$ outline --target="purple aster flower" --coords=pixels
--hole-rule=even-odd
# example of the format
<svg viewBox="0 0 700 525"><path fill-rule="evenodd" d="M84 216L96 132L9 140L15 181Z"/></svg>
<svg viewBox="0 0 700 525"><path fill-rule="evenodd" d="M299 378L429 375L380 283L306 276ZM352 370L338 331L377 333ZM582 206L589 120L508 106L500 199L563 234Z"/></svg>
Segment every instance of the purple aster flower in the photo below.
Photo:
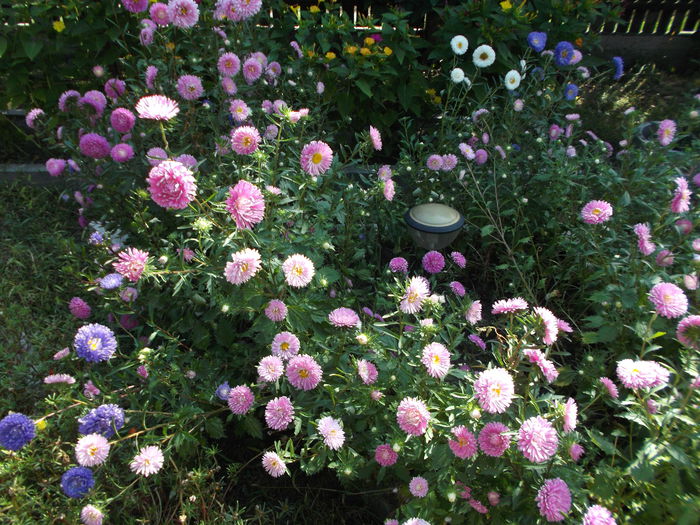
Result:
<svg viewBox="0 0 700 525"><path fill-rule="evenodd" d="M570 42L564 41L560 41L556 46L554 52L554 60L556 65L560 67L567 66L571 64L574 57L574 46Z"/></svg>
<svg viewBox="0 0 700 525"><path fill-rule="evenodd" d="M81 498L85 496L94 485L95 482L91 470L86 467L73 467L64 473L61 479L61 488L66 495L71 498Z"/></svg>
<svg viewBox="0 0 700 525"><path fill-rule="evenodd" d="M76 354L89 362L99 362L107 360L112 357L117 348L117 342L113 332L105 326L98 324L90 324L82 327L78 330L74 340L74 345L76 349Z"/></svg>
<svg viewBox="0 0 700 525"><path fill-rule="evenodd" d="M399 272L406 273L408 272L408 263L406 259L402 257L396 257L391 259L389 263L389 267L391 272L395 273Z"/></svg>
<svg viewBox="0 0 700 525"><path fill-rule="evenodd" d="M117 288L122 285L123 277L120 273L111 273L98 280L99 285L100 284L101 288L109 290Z"/></svg>
<svg viewBox="0 0 700 525"><path fill-rule="evenodd" d="M218 398L223 401L228 401L231 388L227 381L218 386L215 393Z"/></svg>
<svg viewBox="0 0 700 525"><path fill-rule="evenodd" d="M445 260L443 255L439 252L433 250L425 254L422 260L422 264L425 271L429 273L434 274L438 273L444 269L445 264Z"/></svg>
<svg viewBox="0 0 700 525"><path fill-rule="evenodd" d="M536 52L542 52L546 45L547 38L547 34L543 32L530 32L527 38L528 45Z"/></svg>
<svg viewBox="0 0 700 525"><path fill-rule="evenodd" d="M112 437L124 424L124 412L121 408L114 404L105 404L93 409L84 416L78 419L80 433L85 435L95 433L102 435L107 438Z"/></svg>
<svg viewBox="0 0 700 525"><path fill-rule="evenodd" d="M484 341L478 335L472 334L468 336L469 340L478 346L483 350L487 349L486 348L486 345Z"/></svg>
<svg viewBox="0 0 700 525"><path fill-rule="evenodd" d="M624 70L624 63L622 57L616 56L611 59L615 68L614 80L619 80L623 76Z"/></svg>
<svg viewBox="0 0 700 525"><path fill-rule="evenodd" d="M9 450L16 451L20 449L32 440L35 436L36 432L34 422L26 416L20 413L13 413L0 420L0 446Z"/></svg>

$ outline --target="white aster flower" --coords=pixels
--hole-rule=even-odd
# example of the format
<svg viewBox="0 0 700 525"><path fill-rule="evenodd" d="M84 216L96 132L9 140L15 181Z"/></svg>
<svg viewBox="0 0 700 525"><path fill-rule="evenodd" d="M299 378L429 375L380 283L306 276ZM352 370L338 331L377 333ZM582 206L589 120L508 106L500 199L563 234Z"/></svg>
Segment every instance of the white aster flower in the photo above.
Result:
<svg viewBox="0 0 700 525"><path fill-rule="evenodd" d="M465 74L463 70L460 68L454 68L451 72L451 79L454 83L458 83L463 82L465 78Z"/></svg>
<svg viewBox="0 0 700 525"><path fill-rule="evenodd" d="M478 47L474 50L473 57L473 61L475 65L480 68L484 68L492 65L495 61L496 55L494 49L490 46L485 44Z"/></svg>
<svg viewBox="0 0 700 525"><path fill-rule="evenodd" d="M510 70L505 76L505 87L509 90L514 90L518 88L521 82L521 75L515 70Z"/></svg>
<svg viewBox="0 0 700 525"><path fill-rule="evenodd" d="M456 35L458 36L453 37L450 42L453 52L458 55L463 55L468 49L468 41L465 37L461 35Z"/></svg>

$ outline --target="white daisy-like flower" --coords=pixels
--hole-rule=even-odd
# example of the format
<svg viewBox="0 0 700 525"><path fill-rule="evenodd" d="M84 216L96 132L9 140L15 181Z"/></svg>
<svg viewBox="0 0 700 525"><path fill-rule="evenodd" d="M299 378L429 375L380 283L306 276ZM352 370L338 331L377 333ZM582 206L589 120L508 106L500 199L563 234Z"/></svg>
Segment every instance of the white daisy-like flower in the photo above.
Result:
<svg viewBox="0 0 700 525"><path fill-rule="evenodd" d="M475 65L480 68L484 68L490 66L495 62L496 54L494 50L491 46L485 44L478 47L474 50L473 57L473 61Z"/></svg>
<svg viewBox="0 0 700 525"><path fill-rule="evenodd" d="M505 76L505 87L510 91L514 90L518 88L521 82L521 76L519 72L515 70L510 70Z"/></svg>
<svg viewBox="0 0 700 525"><path fill-rule="evenodd" d="M450 43L452 48L453 52L458 55L463 55L468 49L469 44L467 39L462 35L457 35L452 38Z"/></svg>
<svg viewBox="0 0 700 525"><path fill-rule="evenodd" d="M460 68L454 68L451 72L451 80L455 83L459 83L464 81L465 77L465 75L464 71Z"/></svg>

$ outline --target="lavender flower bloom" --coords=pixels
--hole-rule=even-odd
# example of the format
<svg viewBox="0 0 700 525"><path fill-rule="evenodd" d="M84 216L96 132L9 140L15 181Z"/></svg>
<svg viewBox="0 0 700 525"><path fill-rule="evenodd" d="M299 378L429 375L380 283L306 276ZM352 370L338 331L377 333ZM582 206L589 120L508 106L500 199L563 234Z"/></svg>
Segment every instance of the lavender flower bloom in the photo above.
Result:
<svg viewBox="0 0 700 525"><path fill-rule="evenodd" d="M566 100L570 101L575 99L578 94L578 86L574 84L570 83L565 86L564 95Z"/></svg>
<svg viewBox="0 0 700 525"><path fill-rule="evenodd" d="M0 446L6 449L16 451L20 449L34 438L36 432L34 422L26 416L20 413L13 413L0 420Z"/></svg>
<svg viewBox="0 0 700 525"><path fill-rule="evenodd" d="M538 53L543 51L546 45L547 38L547 34L543 32L530 32L527 38L528 43L531 48Z"/></svg>
<svg viewBox="0 0 700 525"><path fill-rule="evenodd" d="M66 495L71 498L80 498L85 496L94 485L95 482L91 470L86 467L73 467L64 473L61 479L61 488Z"/></svg>
<svg viewBox="0 0 700 525"><path fill-rule="evenodd" d="M109 273L97 281L103 289L109 290L117 288L122 285L123 277L120 273Z"/></svg>
<svg viewBox="0 0 700 525"><path fill-rule="evenodd" d="M611 59L615 68L614 80L619 80L623 76L624 70L624 63L622 57L616 56Z"/></svg>
<svg viewBox="0 0 700 525"><path fill-rule="evenodd" d="M107 360L112 357L117 348L117 342L113 332L104 325L96 324L89 324L80 328L76 334L74 341L77 356L84 358L87 362L99 362Z"/></svg>
<svg viewBox="0 0 700 525"><path fill-rule="evenodd" d="M99 245L104 241L104 237L103 236L100 232L96 231L89 236L88 243L92 245Z"/></svg>
<svg viewBox="0 0 700 525"><path fill-rule="evenodd" d="M228 399L231 388L228 382L226 381L218 386L216 390L216 395L220 400L224 401L228 401Z"/></svg>
<svg viewBox="0 0 700 525"><path fill-rule="evenodd" d="M108 404L97 407L81 418L78 419L80 434L86 434L97 433L102 435L107 438L112 437L124 424L124 412L121 408L114 404Z"/></svg>

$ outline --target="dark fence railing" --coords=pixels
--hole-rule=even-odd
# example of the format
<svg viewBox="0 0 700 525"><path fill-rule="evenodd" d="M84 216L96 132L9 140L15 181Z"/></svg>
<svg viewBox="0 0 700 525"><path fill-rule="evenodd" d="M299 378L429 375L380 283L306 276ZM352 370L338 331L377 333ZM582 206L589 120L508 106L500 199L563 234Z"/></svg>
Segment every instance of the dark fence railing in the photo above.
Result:
<svg viewBox="0 0 700 525"><path fill-rule="evenodd" d="M614 24L608 23L596 28L592 26L589 30L605 34L688 36L694 35L700 31L700 0L628 0L623 3L623 10L621 18L627 23Z"/></svg>

